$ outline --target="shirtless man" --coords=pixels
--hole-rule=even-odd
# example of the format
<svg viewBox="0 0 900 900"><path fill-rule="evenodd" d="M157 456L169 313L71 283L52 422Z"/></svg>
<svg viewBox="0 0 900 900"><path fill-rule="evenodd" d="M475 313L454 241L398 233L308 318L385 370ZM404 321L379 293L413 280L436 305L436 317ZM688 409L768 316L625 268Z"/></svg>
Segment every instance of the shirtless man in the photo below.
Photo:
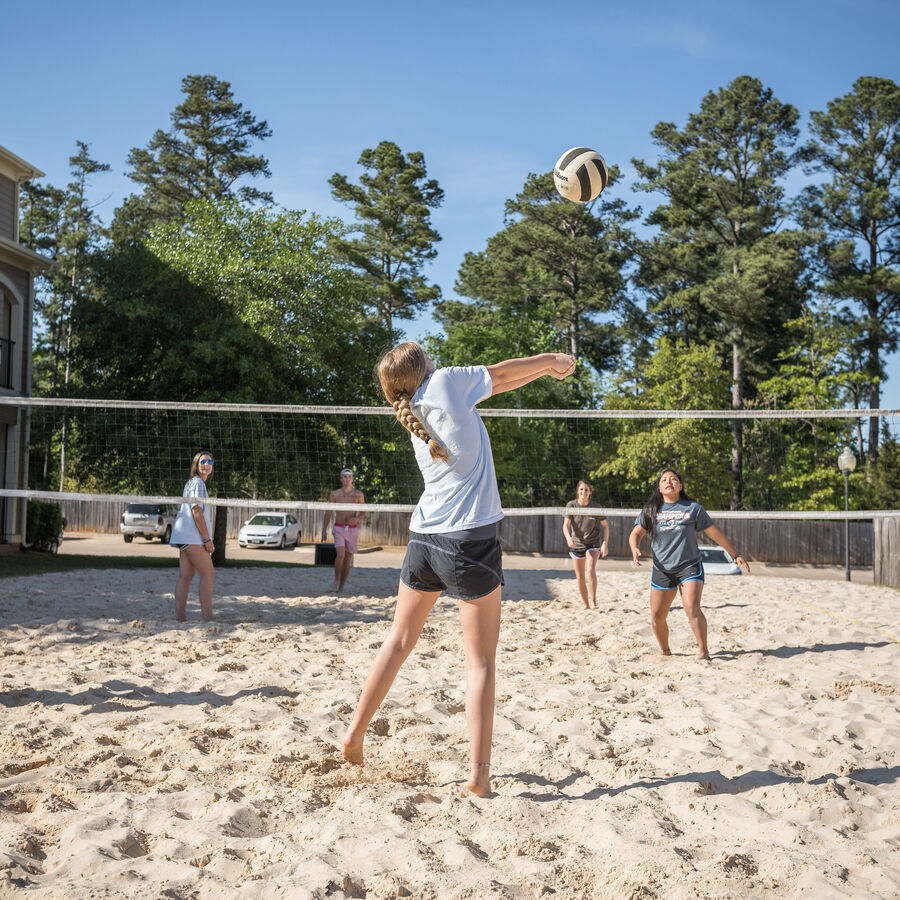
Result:
<svg viewBox="0 0 900 900"><path fill-rule="evenodd" d="M333 532L336 553L334 581L330 588L333 593L342 591L352 564L352 559L358 548L358 526L366 514L363 512L356 514L346 511L336 511ZM346 467L340 474L342 487L331 492L329 502L349 504L365 502L364 494L353 487L354 472ZM325 514L321 540L325 542L332 511L328 510Z"/></svg>

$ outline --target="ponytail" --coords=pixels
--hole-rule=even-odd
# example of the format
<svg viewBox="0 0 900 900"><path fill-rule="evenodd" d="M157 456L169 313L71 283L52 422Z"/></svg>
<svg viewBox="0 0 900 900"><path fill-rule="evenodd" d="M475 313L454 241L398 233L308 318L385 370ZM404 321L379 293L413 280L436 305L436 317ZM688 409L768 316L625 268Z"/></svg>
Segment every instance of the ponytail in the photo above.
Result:
<svg viewBox="0 0 900 900"><path fill-rule="evenodd" d="M386 398L395 411L397 419L408 431L427 444L432 460L446 462L450 459L446 450L432 436L425 426L415 415L410 404L412 396L425 379L427 372L425 353L416 342L406 342L386 352L379 361L376 367L376 374Z"/></svg>

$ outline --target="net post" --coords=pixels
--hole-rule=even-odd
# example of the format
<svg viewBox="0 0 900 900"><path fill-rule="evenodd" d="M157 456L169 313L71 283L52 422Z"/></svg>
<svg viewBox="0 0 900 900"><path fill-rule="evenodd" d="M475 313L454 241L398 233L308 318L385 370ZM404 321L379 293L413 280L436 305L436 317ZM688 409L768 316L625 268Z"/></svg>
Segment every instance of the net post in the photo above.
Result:
<svg viewBox="0 0 900 900"><path fill-rule="evenodd" d="M225 565L226 561L226 548L227 530L228 506L215 506L215 514L213 532L213 536L214 550L212 556L213 565L217 568ZM227 498L227 494L222 490L216 495L223 499Z"/></svg>

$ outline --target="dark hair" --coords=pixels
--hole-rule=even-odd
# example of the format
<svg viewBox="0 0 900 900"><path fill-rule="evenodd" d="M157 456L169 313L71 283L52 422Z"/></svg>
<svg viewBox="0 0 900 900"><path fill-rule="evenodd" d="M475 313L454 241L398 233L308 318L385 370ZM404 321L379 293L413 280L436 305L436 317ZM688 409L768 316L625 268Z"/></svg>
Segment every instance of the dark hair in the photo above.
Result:
<svg viewBox="0 0 900 900"><path fill-rule="evenodd" d="M644 505L641 514L642 525L652 542L656 532L656 521L659 510L664 501L659 485L661 479L666 473L670 472L678 478L681 483L679 499L690 500L685 491L683 478L678 471L670 467L662 469L656 479L654 488Z"/></svg>

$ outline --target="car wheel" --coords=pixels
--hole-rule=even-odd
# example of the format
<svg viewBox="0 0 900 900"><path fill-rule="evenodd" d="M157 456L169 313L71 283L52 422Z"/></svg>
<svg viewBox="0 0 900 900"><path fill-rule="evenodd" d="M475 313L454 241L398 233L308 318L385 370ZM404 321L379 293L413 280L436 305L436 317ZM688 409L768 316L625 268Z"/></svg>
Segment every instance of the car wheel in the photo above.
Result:
<svg viewBox="0 0 900 900"><path fill-rule="evenodd" d="M167 544L170 542L171 534L171 530L172 532L171 526L167 526L164 534L161 539L162 543Z"/></svg>
<svg viewBox="0 0 900 900"><path fill-rule="evenodd" d="M286 548L286 539L284 535L282 535L279 545L279 549L281 550L285 550Z"/></svg>
<svg viewBox="0 0 900 900"><path fill-rule="evenodd" d="M133 539L133 535L127 534L126 534L122 537L124 537L124 541L127 543L131 543Z"/></svg>

